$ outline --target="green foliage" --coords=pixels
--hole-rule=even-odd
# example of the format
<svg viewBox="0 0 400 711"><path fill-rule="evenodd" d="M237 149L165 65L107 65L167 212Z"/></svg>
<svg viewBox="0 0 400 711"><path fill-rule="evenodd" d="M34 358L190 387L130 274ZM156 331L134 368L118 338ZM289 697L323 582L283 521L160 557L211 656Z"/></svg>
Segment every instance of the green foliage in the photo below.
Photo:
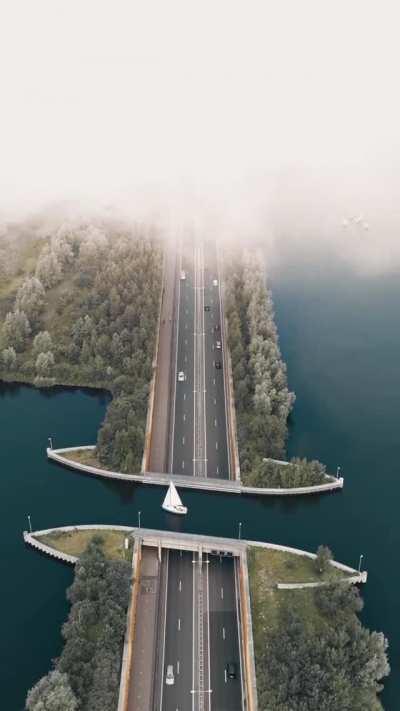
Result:
<svg viewBox="0 0 400 711"><path fill-rule="evenodd" d="M9 347L2 350L1 355L1 363L6 371L11 371L15 369L17 364L17 358L15 350L13 347Z"/></svg>
<svg viewBox="0 0 400 711"><path fill-rule="evenodd" d="M79 702L79 708L83 711L89 711L100 708L104 711L114 711L117 705L122 648L125 629L130 586L130 565L124 561L108 561L103 553L101 537L94 537L76 565L74 582L67 592L67 596L72 605L68 619L63 628L65 645L56 666L58 670L68 675L71 686Z"/></svg>
<svg viewBox="0 0 400 711"><path fill-rule="evenodd" d="M147 229L101 224L62 225L45 241L33 267L35 275L24 276L0 332L0 365L5 377L15 376L39 386L49 386L56 383L105 387L113 393L113 401L99 433L97 455L101 463L124 472L139 471L143 452L149 385L151 379L161 283L162 254L160 245ZM18 359L13 357L13 351L18 353Z"/></svg>
<svg viewBox="0 0 400 711"><path fill-rule="evenodd" d="M261 654L257 661L257 679L260 711L327 711L372 711L378 708L376 695L382 688L378 682L390 672L386 653L387 643L383 635L362 627L354 612L360 606L355 593L350 593L348 587L338 583L315 593L321 612L321 626L315 627L306 625L300 614L291 612L290 603L284 601L279 609L279 621L267 638ZM320 602L332 593L335 603L333 607ZM340 615L331 615L340 606Z"/></svg>
<svg viewBox="0 0 400 711"><path fill-rule="evenodd" d="M226 285L226 312L228 324L228 338L232 361L241 469L245 478L264 457L284 458L287 434L287 418L294 402L294 394L288 391L285 365L282 361L275 324L271 295L265 284L265 279L259 258L248 251L244 250L232 258L225 271Z"/></svg>
<svg viewBox="0 0 400 711"><path fill-rule="evenodd" d="M3 327L2 333L3 341L6 346L14 348L15 351L20 352L26 348L31 331L29 321L26 315L23 311L16 310L13 312L9 312L6 317Z"/></svg>
<svg viewBox="0 0 400 711"><path fill-rule="evenodd" d="M26 707L28 711L77 711L78 707L78 703L76 697L71 688L69 682L68 675L55 670L51 672L40 680L28 693L26 703Z"/></svg>
<svg viewBox="0 0 400 711"><path fill-rule="evenodd" d="M253 469L246 477L246 481L249 485L256 486L274 488L285 488L300 487L318 485L326 482L326 468L323 464L316 460L309 461L305 459L293 458L289 464L281 464L273 460L262 460L256 463Z"/></svg>

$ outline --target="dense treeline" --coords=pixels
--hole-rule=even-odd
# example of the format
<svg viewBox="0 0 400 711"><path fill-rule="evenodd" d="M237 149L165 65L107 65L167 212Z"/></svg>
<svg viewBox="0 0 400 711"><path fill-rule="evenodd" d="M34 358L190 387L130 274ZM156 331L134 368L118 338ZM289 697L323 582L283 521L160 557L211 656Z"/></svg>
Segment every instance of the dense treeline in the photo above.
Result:
<svg viewBox="0 0 400 711"><path fill-rule="evenodd" d="M326 469L320 462L294 459L291 464L286 466L263 460L269 458L279 460L285 459L288 432L287 421L295 400L295 395L288 390L286 366L282 359L274 317L274 311L271 293L266 284L260 253L244 249L231 252L225 263L225 306L228 328L228 343L231 356L235 399L239 453L242 477L245 484L263 487L285 487L308 486L325 482Z"/></svg>
<svg viewBox="0 0 400 711"><path fill-rule="evenodd" d="M376 711L382 708L376 695L381 689L379 681L390 672L386 653L387 642L382 633L372 632L362 626L355 613L361 610L363 604L356 587L340 583L333 583L306 593L313 596L318 618L312 622L306 620L305 615L308 606L304 605L302 611L294 611L289 598L282 595L277 622L270 634L266 635L264 644L257 658L257 681L260 711L351 711Z"/></svg>
<svg viewBox="0 0 400 711"><path fill-rule="evenodd" d="M323 464L316 460L309 461L305 459L296 458L292 458L289 464L281 464L273 460L262 460L256 463L253 470L246 475L246 483L252 486L268 486L272 488L287 488L317 485L325 483L327 474L326 468Z"/></svg>
<svg viewBox="0 0 400 711"><path fill-rule="evenodd" d="M245 250L240 250L227 261L225 271L225 305L228 324L228 339L232 362L241 470L245 476L265 457L284 459L287 434L287 419L296 397L288 390L286 371L280 352L271 295L266 286L261 261L258 254Z"/></svg>
<svg viewBox="0 0 400 711"><path fill-rule="evenodd" d="M36 257L34 269L20 282L10 309L5 315L0 338L0 374L9 379L14 378L44 386L56 383L105 387L114 395L98 439L98 457L103 464L125 471L139 471L143 447L148 391L151 375L161 283L162 254L159 242L149 230L116 227L105 224L64 224L41 242L41 250Z"/></svg>
<svg viewBox="0 0 400 711"><path fill-rule="evenodd" d="M67 596L72 605L68 619L63 627L64 649L55 664L55 669L45 677L28 693L26 704L28 711L93 711L116 711L118 698L123 639L126 623L126 616L129 598L131 568L128 562L107 560L103 552L101 537L94 537L76 564L74 582L67 592Z"/></svg>

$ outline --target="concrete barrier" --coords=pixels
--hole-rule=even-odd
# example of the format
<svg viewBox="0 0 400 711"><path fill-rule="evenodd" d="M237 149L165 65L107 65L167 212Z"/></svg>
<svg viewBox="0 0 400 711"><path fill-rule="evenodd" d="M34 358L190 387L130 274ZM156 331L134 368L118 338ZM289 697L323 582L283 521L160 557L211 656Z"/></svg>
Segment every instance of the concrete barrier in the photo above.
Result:
<svg viewBox="0 0 400 711"><path fill-rule="evenodd" d="M137 602L140 583L141 547L141 542L139 538L135 538L134 549L132 559L132 581L131 596L127 616L127 622L123 650L120 678L120 685L117 711L127 711L129 699L129 687L132 665L132 654L136 620L137 610Z"/></svg>
<svg viewBox="0 0 400 711"><path fill-rule="evenodd" d="M172 474L147 472L140 474L127 474L112 471L93 466L83 464L63 456L63 454L74 451L95 450L95 445L82 446L56 449L47 448L47 457L67 467L100 477L144 484L168 486L170 479L179 487L217 492L266 496L278 496L301 495L323 493L343 488L344 479L329 479L326 484L307 487L287 488L265 488L244 486L239 481L201 477L180 476Z"/></svg>
<svg viewBox="0 0 400 711"><path fill-rule="evenodd" d="M158 368L158 358L160 331L162 306L164 290L165 276L165 247L164 249L163 255L162 278L161 290L160 294L155 346L153 360L152 362L153 374L150 385L150 389L148 401L148 405L143 453L141 470L143 472L147 470L149 463L151 446L154 408L155 390Z"/></svg>
<svg viewBox="0 0 400 711"><path fill-rule="evenodd" d="M245 705L246 711L258 711L258 704L255 659L251 607L250 590L248 573L247 554L245 550L240 556L240 575L239 579L240 587L241 619L243 647L243 654L246 684Z"/></svg>

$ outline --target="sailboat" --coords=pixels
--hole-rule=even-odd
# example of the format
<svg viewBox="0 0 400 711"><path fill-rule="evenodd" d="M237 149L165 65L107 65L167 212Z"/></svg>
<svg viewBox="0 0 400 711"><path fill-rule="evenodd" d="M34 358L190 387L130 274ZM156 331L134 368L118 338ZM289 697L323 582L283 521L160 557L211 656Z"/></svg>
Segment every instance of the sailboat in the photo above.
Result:
<svg viewBox="0 0 400 711"><path fill-rule="evenodd" d="M163 509L171 513L179 514L183 515L187 514L188 509L183 505L174 483L171 481L166 495L162 507Z"/></svg>

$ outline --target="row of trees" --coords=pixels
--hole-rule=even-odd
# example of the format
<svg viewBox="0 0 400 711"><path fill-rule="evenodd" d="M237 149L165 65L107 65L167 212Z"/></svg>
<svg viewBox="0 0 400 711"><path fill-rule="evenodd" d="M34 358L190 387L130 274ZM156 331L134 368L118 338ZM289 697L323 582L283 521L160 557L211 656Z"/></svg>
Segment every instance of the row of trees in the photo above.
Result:
<svg viewBox="0 0 400 711"><path fill-rule="evenodd" d="M325 483L327 474L325 466L317 460L309 460L297 458L292 458L288 464L282 464L270 459L266 459L256 462L255 467L246 475L246 482L252 486L266 486L272 488L287 488L317 485Z"/></svg>
<svg viewBox="0 0 400 711"><path fill-rule="evenodd" d="M318 624L306 623L303 615L293 610L287 597L283 597L279 606L277 625L267 638L257 662L257 680L260 711L322 711L377 711L381 706L376 695L382 688L379 682L390 670L386 653L387 641L382 633L372 632L362 626L356 615L362 608L362 602L357 587L340 583L332 583L326 586L318 588L312 593L318 613Z"/></svg>
<svg viewBox="0 0 400 711"><path fill-rule="evenodd" d="M102 464L128 472L138 470L142 456L148 391L151 374L161 285L162 253L160 243L151 232L141 227L118 229L109 225L66 225L59 228L47 241L38 258L35 273L25 279L16 293L13 308L6 315L0 335L0 367L9 379L15 374L18 378L41 385L57 383L107 387L114 397L98 439L98 455Z"/></svg>
<svg viewBox="0 0 400 711"><path fill-rule="evenodd" d="M30 711L87 711L113 711L117 708L122 650L130 588L130 565L124 561L109 561L104 555L101 536L93 538L76 565L74 582L67 592L67 596L72 605L68 619L63 628L65 644L61 655L55 664L55 669L42 679L27 695L26 708Z"/></svg>
<svg viewBox="0 0 400 711"><path fill-rule="evenodd" d="M287 388L286 367L281 357L271 295L265 283L265 277L260 255L245 249L232 254L226 265L225 274L225 296L229 346L232 361L241 469L245 478L264 457L284 459L287 437L287 419L296 398Z"/></svg>

